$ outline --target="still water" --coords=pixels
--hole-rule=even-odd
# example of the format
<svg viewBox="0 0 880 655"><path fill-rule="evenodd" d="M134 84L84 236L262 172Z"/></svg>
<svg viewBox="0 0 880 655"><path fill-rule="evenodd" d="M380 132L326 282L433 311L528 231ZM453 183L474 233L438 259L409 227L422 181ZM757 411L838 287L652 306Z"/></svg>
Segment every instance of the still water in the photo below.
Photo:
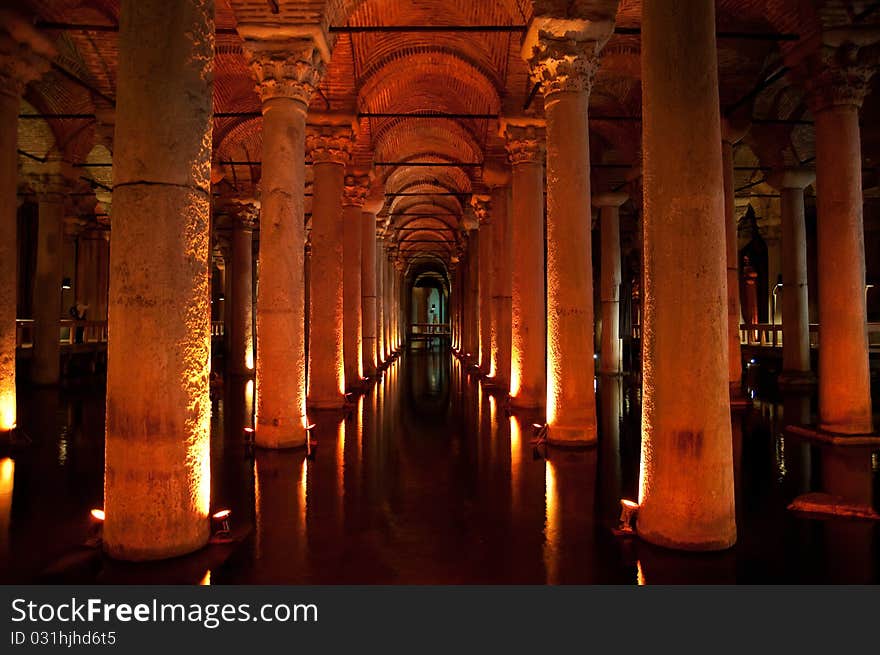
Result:
<svg viewBox="0 0 880 655"><path fill-rule="evenodd" d="M393 364L367 394L356 398L348 412L314 413L315 452L254 450L247 442L253 407L253 383L229 381L213 390L212 443L212 496L214 509L230 508L232 529L242 539L171 561L137 565L108 561L93 544L99 527L89 518L89 509L102 506L104 392L98 385L60 391L36 390L21 393L20 422L27 436L0 451L0 582L371 584L555 583L876 583L880 577L880 522L835 518L807 518L786 509L794 496L831 485L845 471L847 483L877 497L878 460L869 450L841 458L782 434L786 421L808 422L813 408L808 397L756 398L753 408L733 415L738 544L719 554L680 554L614 535L621 498L637 498L640 392L625 379L599 381L600 444L588 450L559 450L535 443L533 425L540 415L509 415L502 400L484 392L448 352L411 352Z"/></svg>

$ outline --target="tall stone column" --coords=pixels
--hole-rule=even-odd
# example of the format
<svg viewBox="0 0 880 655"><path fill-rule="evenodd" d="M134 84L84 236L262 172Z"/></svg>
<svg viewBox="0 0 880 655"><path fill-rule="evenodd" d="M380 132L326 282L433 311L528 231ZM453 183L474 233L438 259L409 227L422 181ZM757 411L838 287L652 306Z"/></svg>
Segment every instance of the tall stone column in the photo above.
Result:
<svg viewBox="0 0 880 655"><path fill-rule="evenodd" d="M492 283L492 271L494 254L493 249L493 229L491 198L487 195L473 195L471 202L476 217L479 222L479 231L480 235L479 244L478 271L478 301L479 343L477 361L480 372L484 375L489 375L491 367L491 343L492 301L491 295Z"/></svg>
<svg viewBox="0 0 880 655"><path fill-rule="evenodd" d="M809 70L806 79L809 105L815 119L819 322L819 428L830 432L848 434L870 433L873 429L866 319L865 276L865 257L859 111L868 89L873 67L859 63L859 35L833 32L824 36L825 42L808 62Z"/></svg>
<svg viewBox="0 0 880 655"><path fill-rule="evenodd" d="M0 10L0 232L4 235L0 242L0 435L14 428L17 421L16 398L16 355L17 281L17 197L18 175L17 128L21 97L26 85L48 70L49 62L56 54L50 42L33 28L31 23L7 10Z"/></svg>
<svg viewBox="0 0 880 655"><path fill-rule="evenodd" d="M378 198L368 198L362 209L360 221L362 258L361 263L362 354L363 374L368 377L376 376L379 361L379 355L377 333L378 320L377 307L377 272L376 268L377 256L376 215L383 205L383 199L380 195Z"/></svg>
<svg viewBox="0 0 880 655"><path fill-rule="evenodd" d="M714 0L644 0L642 26L644 233L643 413L638 533L645 540L668 547L690 550L716 550L730 547L736 540L732 439L728 377L727 310L724 201L714 8Z"/></svg>
<svg viewBox="0 0 880 655"><path fill-rule="evenodd" d="M523 45L523 54L529 63L533 80L541 85L544 96L547 142L547 421L549 442L562 445L590 445L597 441L596 405L594 387L594 325L592 269L588 109L590 89L598 64L598 52L613 30L613 19L606 22L565 21L561 30L554 21L533 21Z"/></svg>
<svg viewBox="0 0 880 655"><path fill-rule="evenodd" d="M468 359L468 364L478 365L480 353L480 299L479 256L481 252L480 237L482 236L479 229L473 229L469 232L468 255L468 341L466 349L466 355Z"/></svg>
<svg viewBox="0 0 880 655"><path fill-rule="evenodd" d="M600 351L600 373L604 375L620 375L622 371L622 351L619 325L621 272L621 262L619 208L629 197L624 193L604 193L593 196L592 202L600 211L601 270L600 281L600 293L602 328Z"/></svg>
<svg viewBox="0 0 880 655"><path fill-rule="evenodd" d="M48 163L46 169L31 180L36 191L39 204L36 271L33 294L33 311L35 324L33 357L31 365L31 378L33 383L39 385L57 385L60 380L60 338L63 222L67 197L70 187L69 179L73 177L72 173L65 177L61 170L67 165L57 158Z"/></svg>
<svg viewBox="0 0 880 655"><path fill-rule="evenodd" d="M344 248L343 198L345 167L349 159L352 145L351 121L332 123L333 117L328 117L328 122L312 126L306 140L306 146L313 163L314 181L311 242L312 250L308 404L315 409L336 409L344 406L345 398L343 282Z"/></svg>
<svg viewBox="0 0 880 655"><path fill-rule="evenodd" d="M363 325L362 304L362 266L363 262L362 241L363 223L362 208L369 190L369 178L365 175L346 175L343 196L343 342L344 370L346 385L351 388L360 383L364 376L364 363L362 357L362 329Z"/></svg>
<svg viewBox="0 0 880 655"><path fill-rule="evenodd" d="M253 305L253 231L259 218L259 207L252 203L244 203L235 207L233 214L233 228L231 242L231 270L227 272L227 285L229 289L228 306L228 339L230 356L229 371L232 375L246 376L254 374Z"/></svg>
<svg viewBox="0 0 880 655"><path fill-rule="evenodd" d="M545 371L546 363L546 344L544 258L543 127L532 119L505 119L503 128L509 160L512 166L511 251L516 254L511 277L511 351L510 394L511 406L528 409L542 407L546 401Z"/></svg>
<svg viewBox="0 0 880 655"><path fill-rule="evenodd" d="M309 40L292 40L279 43L259 40L260 28L240 24L238 30L245 39L245 53L249 58L262 103L263 114L260 237L258 272L256 332L257 337L255 442L260 447L279 448L304 446L307 438L306 397L305 285L305 251L306 239L304 213L305 164L304 151L307 107L323 71L323 59L316 44Z"/></svg>
<svg viewBox="0 0 880 655"><path fill-rule="evenodd" d="M377 234L376 245L376 346L377 366L383 366L387 359L387 344L385 336L385 303L384 264L385 260L384 237L379 238Z"/></svg>
<svg viewBox="0 0 880 655"><path fill-rule="evenodd" d="M734 155L733 148L745 135L749 126L736 123L728 119L722 119L722 167L724 192L725 231L727 282L727 304L728 330L727 334L728 352L728 379L731 402L737 405L743 405L748 403L742 388L742 363L740 329L741 317L739 290L739 253L737 239L737 219L735 203Z"/></svg>
<svg viewBox="0 0 880 655"><path fill-rule="evenodd" d="M491 215L492 259L489 294L492 306L490 331L490 365L487 374L494 387L505 391L509 390L511 349L511 273L512 263L509 196L510 196L510 173L508 167L491 164L483 166L483 181L491 190Z"/></svg>
<svg viewBox="0 0 880 655"><path fill-rule="evenodd" d="M791 387L814 382L810 368L810 354L806 231L804 211L804 189L815 181L815 172L805 169L786 169L772 174L767 180L779 190L782 216L782 267L783 271L782 304L783 368L778 380L780 385Z"/></svg>
<svg viewBox="0 0 880 655"><path fill-rule="evenodd" d="M120 11L116 130L114 143L113 236L110 258L109 326L105 461L103 547L111 556L128 560L149 560L177 556L205 546L210 535L210 404L208 380L210 365L210 178L214 37L214 0L185 0L171 4L160 0L123 0Z"/></svg>

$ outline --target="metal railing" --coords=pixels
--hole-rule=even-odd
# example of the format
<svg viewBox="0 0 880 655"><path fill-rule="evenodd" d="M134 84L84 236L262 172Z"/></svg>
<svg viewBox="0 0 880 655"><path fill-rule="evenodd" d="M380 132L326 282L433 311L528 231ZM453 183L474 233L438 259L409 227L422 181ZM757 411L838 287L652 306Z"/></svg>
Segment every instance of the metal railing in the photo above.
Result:
<svg viewBox="0 0 880 655"><path fill-rule="evenodd" d="M781 324L771 324L762 323L758 324L740 324L740 340L742 345L768 347L781 347L783 343L783 333ZM880 322L867 323L869 348L876 350L880 348ZM810 333L810 348L817 348L819 344L819 324L811 323L809 327Z"/></svg>
<svg viewBox="0 0 880 655"><path fill-rule="evenodd" d="M409 327L409 335L416 338L435 337L448 337L451 333L450 326L447 322L442 324L436 323L411 323Z"/></svg>
<svg viewBox="0 0 880 655"><path fill-rule="evenodd" d="M99 321L59 319L59 342L63 345L106 343L108 338L106 321ZM33 319L16 319L16 348L33 348L35 325Z"/></svg>

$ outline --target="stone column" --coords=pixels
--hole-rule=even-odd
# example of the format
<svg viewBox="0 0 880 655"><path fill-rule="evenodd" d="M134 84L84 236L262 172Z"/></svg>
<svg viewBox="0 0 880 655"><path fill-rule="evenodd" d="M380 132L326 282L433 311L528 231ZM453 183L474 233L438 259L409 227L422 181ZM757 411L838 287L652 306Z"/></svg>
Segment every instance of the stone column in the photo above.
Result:
<svg viewBox="0 0 880 655"><path fill-rule="evenodd" d="M315 409L337 409L344 405L345 399L343 281L344 253L343 199L345 167L349 159L352 145L351 118L333 124L333 117L328 117L328 122L310 127L306 146L313 163L314 181L311 242L312 250L308 404Z"/></svg>
<svg viewBox="0 0 880 655"><path fill-rule="evenodd" d="M779 190L782 218L782 265L783 271L782 306L783 368L778 380L779 384L785 386L808 384L815 381L811 374L808 305L807 249L804 209L804 189L815 181L815 172L805 169L787 169L773 173L767 181Z"/></svg>
<svg viewBox="0 0 880 655"><path fill-rule="evenodd" d="M383 366L387 359L387 344L385 336L385 321L384 317L386 304L384 295L385 291L384 276L385 253L384 244L384 236L380 239L377 234L376 245L376 345L377 367Z"/></svg>
<svg viewBox="0 0 880 655"><path fill-rule="evenodd" d="M590 445L597 441L596 405L594 387L594 326L592 270L588 110L589 96L599 51L613 30L613 18L607 22L565 21L562 30L552 20L545 23L534 21L524 42L523 53L529 63L533 80L541 85L544 96L547 139L547 417L549 442L563 445Z"/></svg>
<svg viewBox="0 0 880 655"><path fill-rule="evenodd" d="M369 190L369 178L365 175L346 175L343 196L343 349L345 382L348 388L355 388L364 378L364 362L362 358L362 330L363 326L362 305L362 266L364 257L362 251L362 235L363 229L362 208Z"/></svg>
<svg viewBox="0 0 880 655"><path fill-rule="evenodd" d="M600 373L604 375L620 375L622 371L622 357L621 338L619 326L621 271L621 261L619 215L619 208L629 197L624 193L604 193L593 196L592 203L600 212L601 269L600 282L600 294L602 329L600 349Z"/></svg>
<svg viewBox="0 0 880 655"><path fill-rule="evenodd" d="M380 196L376 198L369 198L363 206L360 220L362 256L361 265L362 352L363 374L368 377L376 376L379 361L379 355L377 333L378 322L377 303L377 273L376 268L377 256L376 215L382 206L384 199Z"/></svg>
<svg viewBox="0 0 880 655"><path fill-rule="evenodd" d="M858 43L860 35L832 32L824 36L826 43L808 63L811 67L806 80L809 105L815 119L819 321L819 428L831 432L845 434L871 433L873 429L866 321L865 279L865 257L859 111L868 89L873 67L860 64Z"/></svg>
<svg viewBox="0 0 880 655"><path fill-rule="evenodd" d="M56 54L50 42L35 30L29 22L7 10L1 10L0 15L0 232L4 235L0 242L0 435L14 428L17 420L16 405L16 359L17 277L17 197L18 175L17 128L21 97L26 85L48 70L49 62Z"/></svg>
<svg viewBox="0 0 880 655"><path fill-rule="evenodd" d="M512 262L509 195L510 172L507 166L484 165L483 174L483 182L491 188L492 262L489 293L492 305L490 331L490 365L487 375L495 388L508 391L510 376L511 342L511 272Z"/></svg>
<svg viewBox="0 0 880 655"><path fill-rule="evenodd" d="M61 171L65 163L57 159L49 162L43 172L33 178L32 184L36 190L39 204L36 272L33 293L33 312L35 325L33 355L31 366L31 381L37 385L57 385L60 380L60 320L62 311L61 304L63 221L71 173L67 178Z"/></svg>
<svg viewBox="0 0 880 655"><path fill-rule="evenodd" d="M305 185L304 150L307 108L323 70L323 59L317 46L310 40L291 40L276 44L259 40L260 28L240 25L238 29L245 39L245 51L258 84L263 114L260 237L258 273L256 332L257 342L255 443L263 448L303 447L307 437L306 426L305 255L304 189Z"/></svg>
<svg viewBox="0 0 880 655"><path fill-rule="evenodd" d="M737 405L743 405L748 403L742 388L742 361L740 332L741 316L739 292L739 255L737 239L737 220L736 209L733 147L745 136L749 126L738 124L728 119L722 119L722 166L724 193L725 231L727 282L727 308L728 326L727 330L728 356L728 379L731 402Z"/></svg>
<svg viewBox="0 0 880 655"><path fill-rule="evenodd" d="M120 11L116 133L114 142L113 239L110 256L109 328L105 459L103 547L111 556L128 560L148 560L178 556L205 546L210 534L210 404L208 380L210 364L209 258L210 254L210 177L214 36L214 0L185 0L171 4L160 0L123 0Z"/></svg>
<svg viewBox="0 0 880 655"><path fill-rule="evenodd" d="M644 0L642 26L644 233L643 415L638 533L645 540L668 547L690 550L716 550L730 547L736 540L731 419L728 378L727 309L724 201L714 8L714 0Z"/></svg>
<svg viewBox="0 0 880 655"><path fill-rule="evenodd" d="M479 344L476 359L480 373L485 376L490 375L491 363L491 337L492 305L491 291L492 285L492 271L494 255L493 248L493 229L491 199L489 195L473 195L471 202L476 217L479 222L479 249L477 282L478 288L477 304L478 302Z"/></svg>
<svg viewBox="0 0 880 655"><path fill-rule="evenodd" d="M229 319L227 323L230 358L228 370L233 375L246 376L254 374L253 309L253 232L259 217L259 208L256 204L247 203L237 206L234 211L231 250L231 270L227 272L227 287L229 291L227 315Z"/></svg>
<svg viewBox="0 0 880 655"><path fill-rule="evenodd" d="M479 256L481 251L480 240L481 234L479 229L473 229L469 232L468 255L468 339L466 350L467 363L478 366L479 362L480 330L480 315Z"/></svg>
<svg viewBox="0 0 880 655"><path fill-rule="evenodd" d="M544 259L543 126L532 119L504 119L503 128L508 155L512 166L511 248L513 260L511 282L511 352L510 395L512 407L528 409L542 407L546 401L545 371L546 363L546 345Z"/></svg>

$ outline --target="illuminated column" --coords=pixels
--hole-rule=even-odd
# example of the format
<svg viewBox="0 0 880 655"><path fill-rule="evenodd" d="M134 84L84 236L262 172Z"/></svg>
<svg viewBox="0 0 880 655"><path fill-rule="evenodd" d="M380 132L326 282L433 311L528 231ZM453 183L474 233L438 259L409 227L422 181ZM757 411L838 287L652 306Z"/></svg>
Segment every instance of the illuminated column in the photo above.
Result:
<svg viewBox="0 0 880 655"><path fill-rule="evenodd" d="M523 44L523 54L529 63L533 80L541 85L544 96L547 142L547 406L548 439L551 443L567 445L588 445L596 442L597 432L594 384L594 324L592 271L588 103L599 50L612 32L614 22L563 21L561 29L553 19L545 21L537 19L532 22Z"/></svg>
<svg viewBox="0 0 880 655"><path fill-rule="evenodd" d="M541 408L546 402L545 370L546 364L545 350L546 344L544 259L543 126L532 119L515 120L506 118L503 128L508 154L512 167L511 249L513 262L511 280L511 358L510 389L511 405L520 408Z"/></svg>
<svg viewBox="0 0 880 655"><path fill-rule="evenodd" d="M644 230L643 414L638 533L645 540L668 547L690 550L719 550L736 542L732 440L728 372L726 289L725 221L714 7L714 0L644 0L642 27Z"/></svg>
<svg viewBox="0 0 880 655"><path fill-rule="evenodd" d="M314 180L311 241L312 249L310 308L309 379L308 405L316 409L330 409L341 408L345 401L343 319L343 244L344 238L342 202L343 198L345 166L349 159L352 143L351 120L343 124L325 124L312 126L306 140L306 147L313 162Z"/></svg>
<svg viewBox="0 0 880 655"><path fill-rule="evenodd" d="M782 258L783 276L782 299L783 367L778 381L782 385L813 383L810 367L810 358L806 232L804 210L804 189L814 182L815 176L814 171L803 169L786 169L769 176L768 181L779 190L782 216Z"/></svg>
<svg viewBox="0 0 880 655"><path fill-rule="evenodd" d="M377 258L376 215L383 205L383 199L380 195L378 198L369 198L363 206L360 219L362 257L361 265L362 348L363 375L370 377L375 376L379 362L379 352L377 342L378 315L377 310L377 275L376 266Z"/></svg>
<svg viewBox="0 0 880 655"><path fill-rule="evenodd" d="M621 340L619 326L619 309L621 277L621 261L619 215L619 208L628 198L627 193L604 193L593 196L592 204L600 209L600 230L601 262L600 291L602 330L600 349L600 373L604 375L621 375L622 369Z"/></svg>
<svg viewBox="0 0 880 655"><path fill-rule="evenodd" d="M511 268L512 264L509 197L510 193L510 174L507 166L484 165L483 174L483 182L491 188L491 214L492 260L489 295L492 304L490 331L490 366L487 374L496 388L507 390L509 386L510 373L511 331Z"/></svg>
<svg viewBox="0 0 880 655"><path fill-rule="evenodd" d="M208 381L210 362L209 249L214 9L213 0L185 0L171 5L163 0L122 0L120 14L116 128L114 153L113 238L110 254L109 333L108 352L103 547L111 556L128 560L148 560L177 556L203 547L210 532L210 403Z"/></svg>
<svg viewBox="0 0 880 655"><path fill-rule="evenodd" d="M479 232L478 283L479 292L478 297L479 343L477 362L482 375L489 375L491 364L491 341L492 303L492 270L494 263L493 235L494 231L490 196L484 195L473 195L471 202L475 215L479 223Z"/></svg>
<svg viewBox="0 0 880 655"><path fill-rule="evenodd" d="M733 146L743 138L748 129L748 125L737 125L728 119L722 119L722 140L721 145L724 194L725 232L727 280L727 309L728 325L727 329L728 355L728 382L731 401L736 404L743 404L747 402L742 389L742 362L740 332L741 316L739 292L739 261L737 235L737 219L735 203L735 190Z"/></svg>
<svg viewBox="0 0 880 655"><path fill-rule="evenodd" d="M64 216L66 196L70 186L61 169L66 164L56 158L50 162L46 170L34 178L32 184L37 192L39 207L36 271L33 294L33 311L35 324L33 357L31 367L31 380L38 385L57 385L60 380L60 337L62 262L62 227Z"/></svg>
<svg viewBox="0 0 880 655"><path fill-rule="evenodd" d="M17 238L17 197L18 175L17 128L21 97L26 85L48 69L50 61L56 54L51 43L34 29L30 23L4 10L0 13L0 233L4 234L0 242L0 435L16 426L16 336L18 243Z"/></svg>
<svg viewBox="0 0 880 655"><path fill-rule="evenodd" d="M377 234L376 243L376 271L375 275L376 281L376 346L377 366L382 366L387 359L386 354L385 323L384 316L386 303L384 297L385 286L384 283L384 264L385 258L384 241L384 237L380 238Z"/></svg>
<svg viewBox="0 0 880 655"><path fill-rule="evenodd" d="M473 229L469 232L468 255L468 331L468 340L466 348L466 353L468 360L468 364L478 365L479 360L480 330L480 316L479 312L480 300L479 272L480 238L480 229Z"/></svg>
<svg viewBox="0 0 880 655"><path fill-rule="evenodd" d="M269 448L305 446L306 434L305 249L306 240L303 201L305 184L304 152L306 111L323 69L322 56L315 44L308 40L284 42L284 49L273 48L273 43L250 38L251 34L260 35L260 27L239 24L238 30L245 39L245 53L249 58L262 102L262 164L256 331L257 342L256 385L257 398L255 440L258 446Z"/></svg>
<svg viewBox="0 0 880 655"><path fill-rule="evenodd" d="M835 42L845 41L838 49L824 44L810 64L806 82L809 104L815 120L818 269L819 346L819 427L826 431L847 434L871 433L873 429L866 321L865 276L865 257L859 111L868 89L873 67L859 64L858 46L845 39L860 39L858 34L843 36L835 32L828 36Z"/></svg>
<svg viewBox="0 0 880 655"><path fill-rule="evenodd" d="M343 197L343 346L345 382L348 387L356 385L364 378L364 363L362 357L362 329L363 325L362 306L362 235L363 229L362 208L369 190L369 178L364 175L346 175Z"/></svg>
<svg viewBox="0 0 880 655"><path fill-rule="evenodd" d="M259 216L259 207L254 204L242 204L237 206L233 216L233 227L231 249L231 271L227 276L228 286L230 290L228 300L230 309L228 322L230 353L229 372L234 375L252 376L254 369L253 325L253 231Z"/></svg>

